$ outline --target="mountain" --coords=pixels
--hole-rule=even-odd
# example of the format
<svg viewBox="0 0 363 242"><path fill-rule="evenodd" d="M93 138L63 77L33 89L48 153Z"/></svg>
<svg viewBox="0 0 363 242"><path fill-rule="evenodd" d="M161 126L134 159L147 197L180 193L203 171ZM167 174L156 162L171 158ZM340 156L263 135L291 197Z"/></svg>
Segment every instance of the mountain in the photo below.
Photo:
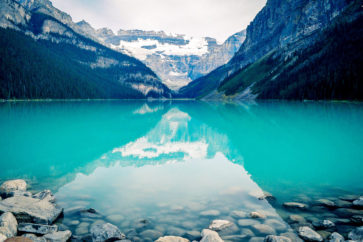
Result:
<svg viewBox="0 0 363 242"><path fill-rule="evenodd" d="M231 36L223 44L218 44L216 39L207 37L203 38L188 37L184 35L176 34L168 34L162 31L124 30L120 30L116 33L107 28L93 29L91 25L85 21L81 21L77 23L78 29L83 32L116 50L136 58L140 60L154 71L161 79L165 85L174 90L178 90L181 87L186 85L193 80L205 75L214 69L228 62L240 47L245 39L246 31L244 30Z"/></svg>
<svg viewBox="0 0 363 242"><path fill-rule="evenodd" d="M362 23L362 1L330 0L319 1L297 0L286 1L268 0L266 5L247 28L246 40L230 62L205 76L194 81L180 90L181 95L189 97L246 99L256 98L269 99L362 99L362 85L360 81L362 74L362 31L360 27Z"/></svg>
<svg viewBox="0 0 363 242"><path fill-rule="evenodd" d="M19 2L11 0L2 0L0 4L0 41L2 47L0 51L0 95L1 99L74 98L139 98L152 97L156 98L171 97L172 93L160 80L153 71L138 60L104 46L87 34L73 22L70 16L53 7L51 2L47 0L23 0Z"/></svg>

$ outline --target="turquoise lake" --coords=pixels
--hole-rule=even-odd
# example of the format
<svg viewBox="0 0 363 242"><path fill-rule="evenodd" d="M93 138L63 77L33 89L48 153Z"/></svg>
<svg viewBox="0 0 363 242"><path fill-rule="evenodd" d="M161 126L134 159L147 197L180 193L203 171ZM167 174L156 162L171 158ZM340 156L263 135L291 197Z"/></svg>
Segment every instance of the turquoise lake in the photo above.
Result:
<svg viewBox="0 0 363 242"><path fill-rule="evenodd" d="M87 234L92 223L98 220L110 221L135 240L147 241L151 238L143 238L143 231L149 229L155 230L162 234L182 235L189 231L200 231L208 226L212 218L228 219L237 224L234 232L249 228L257 238L263 236L263 232L254 230L240 221L233 211L260 212L266 215L270 220L258 222L270 225L277 234L292 232L293 225L287 220L291 214L300 214L307 219L338 218L334 211L319 207L310 211L290 211L283 208L282 203L294 201L312 204L316 199L325 198L336 201L339 197L350 195L363 195L363 103L356 103L267 101L232 104L217 102L179 101L91 101L55 102L0 102L0 181L18 178L26 179L34 190L51 189L56 196L58 204L66 210L63 221L75 234ZM78 207L93 208L100 214L93 218L76 218L71 212ZM351 229L352 225L341 225L337 230L344 235ZM262 198L264 191L272 194L275 199L271 201Z"/></svg>

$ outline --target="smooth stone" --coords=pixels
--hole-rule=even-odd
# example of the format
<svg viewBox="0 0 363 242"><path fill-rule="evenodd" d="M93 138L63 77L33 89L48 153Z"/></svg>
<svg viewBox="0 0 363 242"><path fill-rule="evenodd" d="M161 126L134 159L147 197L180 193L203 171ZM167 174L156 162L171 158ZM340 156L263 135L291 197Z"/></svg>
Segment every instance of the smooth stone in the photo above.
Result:
<svg viewBox="0 0 363 242"><path fill-rule="evenodd" d="M314 222L312 223L315 228L321 229L325 229L335 227L335 225L332 221L328 220L324 220L322 221Z"/></svg>
<svg viewBox="0 0 363 242"><path fill-rule="evenodd" d="M160 232L156 230L153 230L149 229L147 230L146 230L140 233L140 235L144 238L148 238L154 241L155 240L163 236L164 235Z"/></svg>
<svg viewBox="0 0 363 242"><path fill-rule="evenodd" d="M195 222L190 221L186 221L182 223L181 226L187 229L193 229L198 226L197 225Z"/></svg>
<svg viewBox="0 0 363 242"><path fill-rule="evenodd" d="M239 218L245 218L249 215L245 212L243 211L234 210L236 211L232 211L230 215L230 216L238 219Z"/></svg>
<svg viewBox="0 0 363 242"><path fill-rule="evenodd" d="M289 232L281 233L280 236L283 236L289 238L294 242L303 242L303 241L300 237L299 238L297 234L291 231Z"/></svg>
<svg viewBox="0 0 363 242"><path fill-rule="evenodd" d="M241 241L245 240L248 236L244 235L229 235L225 236L222 236L222 240L227 241Z"/></svg>
<svg viewBox="0 0 363 242"><path fill-rule="evenodd" d="M15 179L17 180L13 180L5 181L0 187L0 195L7 197L11 192L18 191L26 191L27 187L27 183L24 180L20 179Z"/></svg>
<svg viewBox="0 0 363 242"><path fill-rule="evenodd" d="M331 233L331 232L323 230L318 230L320 231L315 231L320 234L324 241L325 241L330 237Z"/></svg>
<svg viewBox="0 0 363 242"><path fill-rule="evenodd" d="M350 219L336 218L331 218L327 219L335 223L336 224L350 224L352 221ZM352 219L354 217L353 215Z"/></svg>
<svg viewBox="0 0 363 242"><path fill-rule="evenodd" d="M346 208L338 208L340 209L336 209L335 212L336 213L340 216L345 217L349 217L349 218L355 215L363 215L363 210L352 209Z"/></svg>
<svg viewBox="0 0 363 242"><path fill-rule="evenodd" d="M359 227L355 229L348 234L348 238L352 240L363 241L363 226Z"/></svg>
<svg viewBox="0 0 363 242"><path fill-rule="evenodd" d="M201 233L199 231L195 231L196 230L192 231L188 231L182 236L192 241L195 240L199 241L202 237L201 238Z"/></svg>
<svg viewBox="0 0 363 242"><path fill-rule="evenodd" d="M266 237L264 241L267 242L291 242L293 241L289 238L282 236L269 235L267 236Z"/></svg>
<svg viewBox="0 0 363 242"><path fill-rule="evenodd" d="M44 235L44 239L45 238L47 242L65 242L70 238L72 234L71 231L67 230L65 231L60 231L51 233Z"/></svg>
<svg viewBox="0 0 363 242"><path fill-rule="evenodd" d="M340 196L339 199L351 202L359 198L357 195L343 195L345 196Z"/></svg>
<svg viewBox="0 0 363 242"><path fill-rule="evenodd" d="M189 242L189 240L181 237L175 236L163 236L165 237L161 237L156 240L156 242Z"/></svg>
<svg viewBox="0 0 363 242"><path fill-rule="evenodd" d="M4 240L7 242L34 242L30 239L25 237L16 236L18 237L14 237Z"/></svg>
<svg viewBox="0 0 363 242"><path fill-rule="evenodd" d="M243 227L248 226L252 226L258 224L260 224L260 222L252 219L239 219L241 220L237 220L239 221L237 222L239 226Z"/></svg>
<svg viewBox="0 0 363 242"><path fill-rule="evenodd" d="M36 199L28 197L11 197L4 200L0 201L0 212L9 212L13 213L16 218L17 218L18 222L25 222L47 224L51 224L59 217L63 210L63 209L57 207L53 204L47 201L43 200Z"/></svg>
<svg viewBox="0 0 363 242"><path fill-rule="evenodd" d="M245 228L243 228L240 233L242 234L240 235L243 235L247 237L254 237L255 235L252 231L252 230Z"/></svg>
<svg viewBox="0 0 363 242"><path fill-rule="evenodd" d="M73 220L69 222L69 225L74 226L81 224L79 223L81 222L77 220Z"/></svg>
<svg viewBox="0 0 363 242"><path fill-rule="evenodd" d="M298 233L300 237L307 241L323 241L323 239L320 234L313 230L309 227L305 226L298 228Z"/></svg>
<svg viewBox="0 0 363 242"><path fill-rule="evenodd" d="M106 220L108 220L114 223L118 223L123 222L121 221L125 219L124 218L123 216L118 214L113 214L115 215L110 215L106 217Z"/></svg>
<svg viewBox="0 0 363 242"><path fill-rule="evenodd" d="M264 242L265 240L265 238L263 237L254 237L250 239L249 242Z"/></svg>
<svg viewBox="0 0 363 242"><path fill-rule="evenodd" d="M37 237L36 235L32 234L25 234L21 236L24 237L31 239L33 242L46 242L46 239L43 237Z"/></svg>
<svg viewBox="0 0 363 242"><path fill-rule="evenodd" d="M349 208L353 206L352 202L347 201L343 200L339 200L341 199L337 200L336 199L335 203L337 207L342 208Z"/></svg>
<svg viewBox="0 0 363 242"><path fill-rule="evenodd" d="M81 226L83 223L81 223L80 226L78 226L75 231L75 234L80 235L84 235L88 233L89 233L89 225L85 226Z"/></svg>
<svg viewBox="0 0 363 242"><path fill-rule="evenodd" d="M29 233L42 234L42 235L50 233L57 232L58 230L58 226L56 225L47 225L28 223L19 223L18 227L18 231L23 232Z"/></svg>
<svg viewBox="0 0 363 242"><path fill-rule="evenodd" d="M181 236L186 233L186 231L180 228L172 226L170 226L170 228L169 226L167 230L168 234L168 235Z"/></svg>
<svg viewBox="0 0 363 242"><path fill-rule="evenodd" d="M221 213L217 210L205 210L207 211L203 211L199 214L202 216L219 216L220 214Z"/></svg>
<svg viewBox="0 0 363 242"><path fill-rule="evenodd" d="M266 217L267 216L263 214L258 212L252 212L248 215L252 218L261 219L265 219Z"/></svg>
<svg viewBox="0 0 363 242"><path fill-rule="evenodd" d="M362 196L358 198L360 199L358 199L353 201L353 205L359 207L363 207L363 197Z"/></svg>
<svg viewBox="0 0 363 242"><path fill-rule="evenodd" d="M294 214L289 216L289 221L292 223L306 223L306 222L305 218L299 215Z"/></svg>
<svg viewBox="0 0 363 242"><path fill-rule="evenodd" d="M286 224L276 219L270 219L266 221L265 220L265 224L273 228L278 231L282 231L286 230L287 226Z"/></svg>
<svg viewBox="0 0 363 242"><path fill-rule="evenodd" d="M257 225L253 225L252 227L257 233L265 235L274 235L276 233L274 229L271 227L265 224L255 224Z"/></svg>
<svg viewBox="0 0 363 242"><path fill-rule="evenodd" d="M309 206L303 203L293 202L287 202L282 205L285 207L290 208L303 209L307 209L308 207Z"/></svg>
<svg viewBox="0 0 363 242"><path fill-rule="evenodd" d="M316 201L315 204L320 206L324 206L329 208L333 208L337 206L336 205L334 202L327 199L320 199Z"/></svg>
<svg viewBox="0 0 363 242"><path fill-rule="evenodd" d="M120 240L125 239L125 235L122 233L120 231L116 226L109 223L104 223L106 224L100 224L92 225L91 228L91 232L92 238L94 242L102 242L108 240Z"/></svg>
<svg viewBox="0 0 363 242"><path fill-rule="evenodd" d="M7 238L6 236L0 233L0 242L4 242Z"/></svg>
<svg viewBox="0 0 363 242"><path fill-rule="evenodd" d="M17 233L18 224L16 219L12 213L8 212L6 212L0 216L0 234L1 234L8 238L14 237Z"/></svg>
<svg viewBox="0 0 363 242"><path fill-rule="evenodd" d="M330 236L328 241L331 242L344 242L345 240L343 236L336 232L333 232Z"/></svg>
<svg viewBox="0 0 363 242"><path fill-rule="evenodd" d="M233 223L229 221L225 220L213 220L209 226L209 229L216 231L220 231L228 227L233 225Z"/></svg>
<svg viewBox="0 0 363 242"><path fill-rule="evenodd" d="M261 200L265 200L264 199L269 201L273 201L277 199L270 193L265 191L264 193L263 191L263 196L261 196L257 199Z"/></svg>
<svg viewBox="0 0 363 242"><path fill-rule="evenodd" d="M362 225L363 223L363 216L359 215L355 215L351 217L350 221L355 224Z"/></svg>
<svg viewBox="0 0 363 242"><path fill-rule="evenodd" d="M54 203L55 201L55 197L51 191L49 190L46 190L42 191L33 195L32 197L40 200L45 200L49 202Z"/></svg>
<svg viewBox="0 0 363 242"><path fill-rule="evenodd" d="M7 196L8 197L23 196L28 197L32 197L32 193L28 191L14 190L16 191L9 192Z"/></svg>
<svg viewBox="0 0 363 242"><path fill-rule="evenodd" d="M217 232L216 232L212 230L207 229L203 229L201 234L202 238L200 242L223 242L223 241Z"/></svg>

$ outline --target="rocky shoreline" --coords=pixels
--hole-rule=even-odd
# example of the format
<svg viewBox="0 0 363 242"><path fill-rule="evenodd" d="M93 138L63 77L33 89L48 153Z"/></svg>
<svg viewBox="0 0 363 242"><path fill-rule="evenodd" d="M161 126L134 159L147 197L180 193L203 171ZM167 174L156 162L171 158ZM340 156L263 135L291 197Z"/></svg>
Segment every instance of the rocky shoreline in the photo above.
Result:
<svg viewBox="0 0 363 242"><path fill-rule="evenodd" d="M0 187L0 242L7 241L41 242L90 241L98 242L109 241L143 241L176 242L198 241L205 242L238 241L263 242L322 241L336 242L345 241L363 241L363 197L355 196L345 196L336 201L325 199L320 199L311 204L299 202L287 202L282 205L284 209L297 213L288 215L287 220L290 226L286 226L275 219L270 219L263 223L259 222L266 220L267 215L259 211L247 213L243 211L232 211L229 219L219 219L219 210L208 210L201 212L201 216L212 218L209 226L201 231L194 230L184 233L176 230L174 235L170 234L166 235L157 230L147 228L148 220L140 220L136 227L146 227L137 235L136 230L126 231L126 234L122 233L118 227L101 219L101 215L95 210L91 208L76 208L65 211L56 202L56 198L49 189L34 194L27 190L27 182L19 179L4 182ZM322 212L327 209L332 212L325 212L328 218L320 219L299 215L299 213L308 211L312 213L319 208ZM272 195L268 194L256 199L269 201L272 203L276 202ZM70 214L83 219L80 221L76 219L67 221L64 218L64 213ZM346 229L350 229L349 233L341 235L337 232L337 226L342 226ZM282 232L278 235L279 226ZM75 228L75 234L70 227ZM115 214L113 219L117 219Z"/></svg>

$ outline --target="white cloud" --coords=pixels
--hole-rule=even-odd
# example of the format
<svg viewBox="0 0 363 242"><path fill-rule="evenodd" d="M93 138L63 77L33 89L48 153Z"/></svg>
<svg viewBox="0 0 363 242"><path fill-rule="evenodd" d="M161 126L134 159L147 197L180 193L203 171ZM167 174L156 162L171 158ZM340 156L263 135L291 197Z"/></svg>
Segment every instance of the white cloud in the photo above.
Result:
<svg viewBox="0 0 363 242"><path fill-rule="evenodd" d="M216 38L220 41L224 40L229 36L247 27L257 13L265 4L267 0L164 0L53 0L54 6L68 13L77 21L84 19L96 28L107 27L116 31L120 29L163 30L167 32L186 34L191 36L202 37L207 36Z"/></svg>

